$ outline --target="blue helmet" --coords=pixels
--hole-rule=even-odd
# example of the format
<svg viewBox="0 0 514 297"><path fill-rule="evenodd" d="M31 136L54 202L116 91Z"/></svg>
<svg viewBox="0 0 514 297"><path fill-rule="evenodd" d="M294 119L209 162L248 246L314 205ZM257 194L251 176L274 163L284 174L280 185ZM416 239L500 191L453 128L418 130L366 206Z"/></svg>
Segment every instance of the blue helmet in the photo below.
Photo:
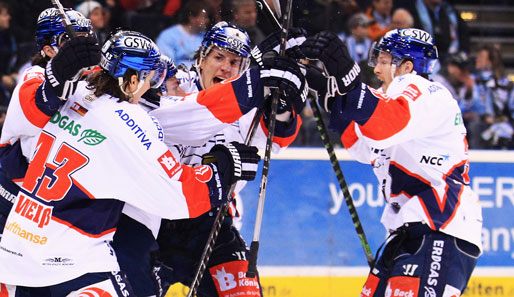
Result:
<svg viewBox="0 0 514 297"><path fill-rule="evenodd" d="M150 82L152 88L156 88L161 85L165 77L168 68L165 61L161 58L161 54L156 44L149 38L138 32L126 30L119 30L110 36L110 38L102 45L101 54L100 67L113 77L121 79L128 69L132 69L138 72L140 80L144 80L150 73L153 69L155 71Z"/></svg>
<svg viewBox="0 0 514 297"><path fill-rule="evenodd" d="M377 65L377 59L380 52L386 52L392 55L392 63L398 67L404 60L410 60L414 65L414 70L419 74L431 74L438 58L438 54L437 47L434 45L432 37L428 32L414 28L408 28L406 29L395 29L388 32L377 42L373 43L370 49L370 53L368 57L368 65L374 67Z"/></svg>
<svg viewBox="0 0 514 297"><path fill-rule="evenodd" d="M48 8L41 12L38 16L35 35L38 48L40 50L46 45L50 45L57 48L63 37L66 36L66 29L60 16L59 16L57 8ZM78 11L65 8L65 12L74 28L75 31L94 35L91 21Z"/></svg>
<svg viewBox="0 0 514 297"><path fill-rule="evenodd" d="M205 57L213 46L229 51L243 58L242 69L244 70L248 68L251 48L250 47L250 38L245 30L229 23L222 21L214 25L210 30L205 33L202 43L201 52L201 56Z"/></svg>

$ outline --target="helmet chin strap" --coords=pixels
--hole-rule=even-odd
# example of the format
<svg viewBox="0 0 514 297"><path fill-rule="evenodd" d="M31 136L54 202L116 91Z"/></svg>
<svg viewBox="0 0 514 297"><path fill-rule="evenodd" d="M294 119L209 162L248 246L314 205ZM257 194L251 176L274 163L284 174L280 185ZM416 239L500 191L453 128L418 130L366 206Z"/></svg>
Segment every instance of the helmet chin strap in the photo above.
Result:
<svg viewBox="0 0 514 297"><path fill-rule="evenodd" d="M123 84L124 82L123 77L118 77L118 84L122 93L129 97L131 101L134 97L134 94L136 94L140 91L143 86L145 82L144 80L139 80L137 89L134 92L130 93L126 92L124 88L123 89Z"/></svg>
<svg viewBox="0 0 514 297"><path fill-rule="evenodd" d="M201 72L201 68L200 65L203 59L203 56L200 56L198 60L193 66L195 68L198 78L200 85L202 89L205 89L205 87L202 76Z"/></svg>
<svg viewBox="0 0 514 297"><path fill-rule="evenodd" d="M391 76L393 80L395 78L395 74L397 66L393 63L392 62L391 69Z"/></svg>

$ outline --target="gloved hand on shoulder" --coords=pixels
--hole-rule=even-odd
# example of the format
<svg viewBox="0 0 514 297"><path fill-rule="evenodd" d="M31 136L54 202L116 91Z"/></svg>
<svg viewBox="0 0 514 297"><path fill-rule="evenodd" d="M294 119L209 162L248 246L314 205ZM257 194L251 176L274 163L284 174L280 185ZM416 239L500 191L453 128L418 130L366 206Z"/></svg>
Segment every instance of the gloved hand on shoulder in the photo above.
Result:
<svg viewBox="0 0 514 297"><path fill-rule="evenodd" d="M80 72L83 68L98 65L101 56L100 47L96 38L91 36L77 36L64 43L56 55L47 64L45 72L46 80L52 88L54 92L61 100L65 100L72 95L76 87L76 83L80 78Z"/></svg>

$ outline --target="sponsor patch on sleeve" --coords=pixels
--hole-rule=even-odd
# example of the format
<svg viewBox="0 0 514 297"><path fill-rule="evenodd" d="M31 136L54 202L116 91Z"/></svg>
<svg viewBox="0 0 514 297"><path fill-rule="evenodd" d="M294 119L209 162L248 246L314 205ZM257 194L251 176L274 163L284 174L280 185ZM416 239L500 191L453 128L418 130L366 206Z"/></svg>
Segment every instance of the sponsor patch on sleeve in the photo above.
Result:
<svg viewBox="0 0 514 297"><path fill-rule="evenodd" d="M195 173L195 178L199 181L203 183L206 183L211 180L211 179L213 175L212 168L207 165L201 165L203 166L196 167L194 171Z"/></svg>
<svg viewBox="0 0 514 297"><path fill-rule="evenodd" d="M180 163L176 161L171 152L168 150L162 155L158 158L158 161L164 170L168 175L171 179L181 168Z"/></svg>
<svg viewBox="0 0 514 297"><path fill-rule="evenodd" d="M370 273L366 282L363 287L361 292L360 297L369 297L373 296L379 283L380 279L376 276Z"/></svg>
<svg viewBox="0 0 514 297"><path fill-rule="evenodd" d="M419 288L420 279L415 277L398 276L396 277L391 277L388 282L387 287L385 291L385 296L398 297L417 297Z"/></svg>

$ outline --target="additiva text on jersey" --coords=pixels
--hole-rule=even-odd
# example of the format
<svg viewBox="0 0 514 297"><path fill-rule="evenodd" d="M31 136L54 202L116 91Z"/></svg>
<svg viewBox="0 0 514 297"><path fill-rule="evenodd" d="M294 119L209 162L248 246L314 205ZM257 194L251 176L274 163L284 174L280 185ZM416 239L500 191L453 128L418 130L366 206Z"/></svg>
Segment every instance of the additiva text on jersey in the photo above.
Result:
<svg viewBox="0 0 514 297"><path fill-rule="evenodd" d="M132 128L129 130L133 131L137 138L139 138L141 142L146 148L148 151L150 148L152 143L148 137L147 139L146 133L130 116L129 114L124 112L124 110L120 109L121 110L116 110L115 112L126 124L129 128Z"/></svg>

